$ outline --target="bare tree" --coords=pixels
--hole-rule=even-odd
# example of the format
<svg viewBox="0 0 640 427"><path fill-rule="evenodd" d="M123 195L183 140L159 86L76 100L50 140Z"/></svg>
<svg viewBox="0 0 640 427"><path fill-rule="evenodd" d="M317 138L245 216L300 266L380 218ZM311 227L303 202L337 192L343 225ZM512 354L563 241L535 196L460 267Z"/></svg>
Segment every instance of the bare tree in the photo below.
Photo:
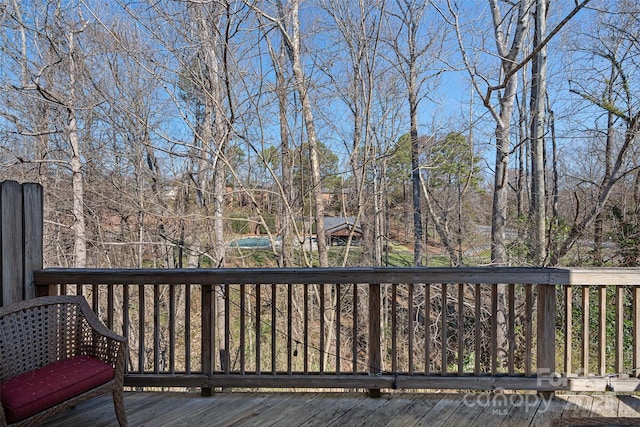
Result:
<svg viewBox="0 0 640 427"><path fill-rule="evenodd" d="M406 86L409 111L411 147L413 210L414 240L414 266L421 266L424 250L423 245L424 241L420 171L420 159L418 121L418 112L421 100L425 97L428 84L435 85L442 71L432 65L441 53L445 34L444 30L435 24L431 27L425 28L429 3L412 0L396 0L396 8L387 11L391 19L391 23L389 43L392 45L396 58L395 66L404 79Z"/></svg>
<svg viewBox="0 0 640 427"><path fill-rule="evenodd" d="M531 106L531 113L532 117L530 137L531 143L531 206L532 226L530 254L532 260L535 265L542 265L546 258L546 220L545 147L544 131L545 127L546 83L546 46L539 47L546 34L547 0L536 0L534 16L535 17L533 50L537 52L532 61Z"/></svg>
<svg viewBox="0 0 640 427"><path fill-rule="evenodd" d="M381 37L383 26L383 19L387 6L386 0L380 0L372 2L347 2L335 0L322 0L321 5L331 19L329 34L336 34L336 43L328 49L326 63L321 64L322 70L332 84L332 88L338 99L345 104L350 114L350 125L342 138L349 157L350 175L350 188L343 188L343 195L348 194L347 200L343 200L343 216L354 216L355 223L365 222L374 225L367 228L373 232L366 232L364 237L368 242L372 242L373 252L372 257L374 265L381 265L383 241L382 232L384 218L381 214L380 201L380 179L370 179L381 175L375 173L377 148L374 144L374 104L379 91L384 89L386 81L380 66L383 47ZM342 263L346 265L349 256L353 234L348 237ZM337 124L332 128L336 134L340 134L344 128L341 122L330 117L328 122ZM344 73L335 71L343 68Z"/></svg>
<svg viewBox="0 0 640 427"><path fill-rule="evenodd" d="M83 132L80 128L80 120L88 126L92 108L98 101L90 97L87 89L90 71L86 67L86 54L78 41L89 24L82 14L82 6L74 3L49 7L33 6L41 12L43 19L26 24L19 2L12 2L12 16L20 36L19 50L8 54L19 64L19 82L10 89L20 96L29 96L37 99L43 108L39 111L40 123L27 123L17 115L4 114L5 118L14 123L17 134L40 138L38 157L22 158L24 162L40 163L52 162L69 168L71 179L71 211L70 220L73 233L72 266L85 267L87 263L87 238L85 218L85 192L83 178ZM55 137L61 137L66 147L61 151L64 155L54 159L43 159L50 152L46 147ZM27 50L35 44L40 45L39 51ZM85 128L84 136L90 134ZM28 111L25 117L32 116ZM55 124L49 125L48 120Z"/></svg>
<svg viewBox="0 0 640 427"><path fill-rule="evenodd" d="M637 154L635 147L637 135L640 130L640 101L635 95L633 75L638 65L634 58L638 48L637 40L638 32L630 22L636 22L637 5L622 3L617 14L610 15L604 12L599 14L601 21L591 39L594 43L591 49L589 60L597 59L606 64L605 74L595 70L597 78L590 80L599 82L600 91L594 91L592 87L585 86L586 81L579 79L572 80L571 92L578 95L586 101L604 112L606 117L604 149L602 153L602 175L596 185L588 185L593 191L593 199L584 211L577 206L568 236L560 243L556 253L550 256L550 265L556 265L566 255L592 224L596 223L596 235L601 233L601 213L607 204L614 189L623 179L637 171L637 167L632 160Z"/></svg>
<svg viewBox="0 0 640 427"><path fill-rule="evenodd" d="M305 76L301 51L301 38L299 14L300 8L300 0L291 0L285 5L279 0L277 4L276 15L269 14L268 11L257 8L254 4L250 5L256 12L269 21L278 29L282 37L282 41L286 48L292 70L295 90L299 97L306 130L306 134L310 148L311 176L311 182L313 190L314 208L314 214L318 246L319 263L322 268L329 265L324 223L324 204L322 196L322 187L317 137L312 106L308 91L309 87Z"/></svg>
<svg viewBox="0 0 640 427"><path fill-rule="evenodd" d="M534 4L533 0L519 0L504 16L498 0L489 0L489 6L493 27L494 38L496 45L495 55L499 60L498 72L490 76L482 74L465 44L459 17L460 8L456 1L448 0L448 13L441 13L455 29L462 59L471 79L472 84L495 122L496 154L494 176L492 229L491 240L493 265L506 265L508 261L506 238L509 181L508 177L509 155L511 150L510 133L513 110L518 84L517 73L532 60L573 17L588 4L590 0L585 0L576 4L531 52L524 57L525 41L531 26L530 15ZM496 84L485 83L493 80L497 80ZM497 97L497 106L492 100Z"/></svg>
<svg viewBox="0 0 640 427"><path fill-rule="evenodd" d="M441 241L447 252L452 266L461 266L463 262L463 235L468 233L469 224L465 227L463 223L462 214L465 195L477 189L479 180L478 175L479 171L478 160L469 141L459 133L450 132L443 138L423 138L422 149L424 153L426 173L421 174L421 182L428 212Z"/></svg>

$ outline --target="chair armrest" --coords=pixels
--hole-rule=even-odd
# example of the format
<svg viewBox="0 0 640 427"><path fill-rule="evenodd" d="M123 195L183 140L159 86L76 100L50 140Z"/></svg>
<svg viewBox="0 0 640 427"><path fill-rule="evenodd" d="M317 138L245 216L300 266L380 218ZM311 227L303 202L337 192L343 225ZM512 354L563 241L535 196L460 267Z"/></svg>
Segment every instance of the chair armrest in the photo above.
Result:
<svg viewBox="0 0 640 427"><path fill-rule="evenodd" d="M87 354L112 365L117 370L124 371L124 363L127 340L126 338L114 332L105 326L88 304L84 297L78 299L84 320L91 329L91 337L88 342L83 342L84 348ZM88 338L83 335L83 339ZM116 365L121 364L121 366Z"/></svg>
<svg viewBox="0 0 640 427"><path fill-rule="evenodd" d="M111 330L112 329L107 328L97 316L95 312L90 308L88 304L83 297L79 302L81 308L84 316L89 325L96 333L105 337L111 340L116 341L122 343L126 343L127 339Z"/></svg>

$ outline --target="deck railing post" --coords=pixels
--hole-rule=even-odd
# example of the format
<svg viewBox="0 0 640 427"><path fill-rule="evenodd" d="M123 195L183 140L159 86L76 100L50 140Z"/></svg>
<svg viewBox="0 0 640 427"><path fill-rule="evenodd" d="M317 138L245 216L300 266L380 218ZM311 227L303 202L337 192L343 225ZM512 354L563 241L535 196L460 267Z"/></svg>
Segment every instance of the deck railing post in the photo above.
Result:
<svg viewBox="0 0 640 427"><path fill-rule="evenodd" d="M632 365L634 369L633 374L634 377L640 377L640 370L638 369L640 366L640 286L633 286L633 305L632 309L633 329L633 337L632 341L633 353L633 365Z"/></svg>
<svg viewBox="0 0 640 427"><path fill-rule="evenodd" d="M551 386L554 382L552 377L556 374L555 356L556 304L555 285L547 284L538 284L537 307L537 374L539 390L547 395L553 392Z"/></svg>
<svg viewBox="0 0 640 427"><path fill-rule="evenodd" d="M212 309L213 285L201 285L201 344L202 374L207 376L210 382L213 369L212 354L213 345L212 338L213 326L212 328L213 314ZM201 395L205 397L213 396L213 387L210 386L201 388Z"/></svg>
<svg viewBox="0 0 640 427"><path fill-rule="evenodd" d="M370 375L377 375L381 373L382 364L381 355L381 300L380 295L381 287L379 283L373 283L369 285L369 341L368 346L369 358L368 362ZM369 395L372 397L381 397L380 389L369 389Z"/></svg>

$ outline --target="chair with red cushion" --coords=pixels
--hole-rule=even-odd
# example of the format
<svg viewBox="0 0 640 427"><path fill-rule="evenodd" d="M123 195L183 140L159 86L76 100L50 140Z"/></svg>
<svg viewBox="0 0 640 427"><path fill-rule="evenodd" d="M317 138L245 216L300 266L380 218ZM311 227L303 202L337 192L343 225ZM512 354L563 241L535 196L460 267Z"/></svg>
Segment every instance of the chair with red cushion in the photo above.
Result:
<svg viewBox="0 0 640 427"><path fill-rule="evenodd" d="M37 425L52 415L92 397L112 392L117 420L122 427L127 425L123 399L123 385L126 339L105 327L88 305L83 296L57 296L31 299L0 308L0 425Z"/></svg>

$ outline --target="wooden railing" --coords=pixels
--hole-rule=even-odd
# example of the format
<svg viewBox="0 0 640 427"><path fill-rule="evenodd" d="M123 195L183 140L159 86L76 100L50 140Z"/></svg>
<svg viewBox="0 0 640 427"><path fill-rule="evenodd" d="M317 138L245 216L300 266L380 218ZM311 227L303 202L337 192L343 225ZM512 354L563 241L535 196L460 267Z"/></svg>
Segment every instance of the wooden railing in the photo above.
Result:
<svg viewBox="0 0 640 427"><path fill-rule="evenodd" d="M367 389L374 393L391 388L547 390L636 390L640 363L640 277L638 269L432 268L333 268L325 269L224 269L136 270L50 269L35 271L34 280L38 294L84 294L107 325L129 337L127 385L137 387L200 387L205 394L218 387Z"/></svg>

